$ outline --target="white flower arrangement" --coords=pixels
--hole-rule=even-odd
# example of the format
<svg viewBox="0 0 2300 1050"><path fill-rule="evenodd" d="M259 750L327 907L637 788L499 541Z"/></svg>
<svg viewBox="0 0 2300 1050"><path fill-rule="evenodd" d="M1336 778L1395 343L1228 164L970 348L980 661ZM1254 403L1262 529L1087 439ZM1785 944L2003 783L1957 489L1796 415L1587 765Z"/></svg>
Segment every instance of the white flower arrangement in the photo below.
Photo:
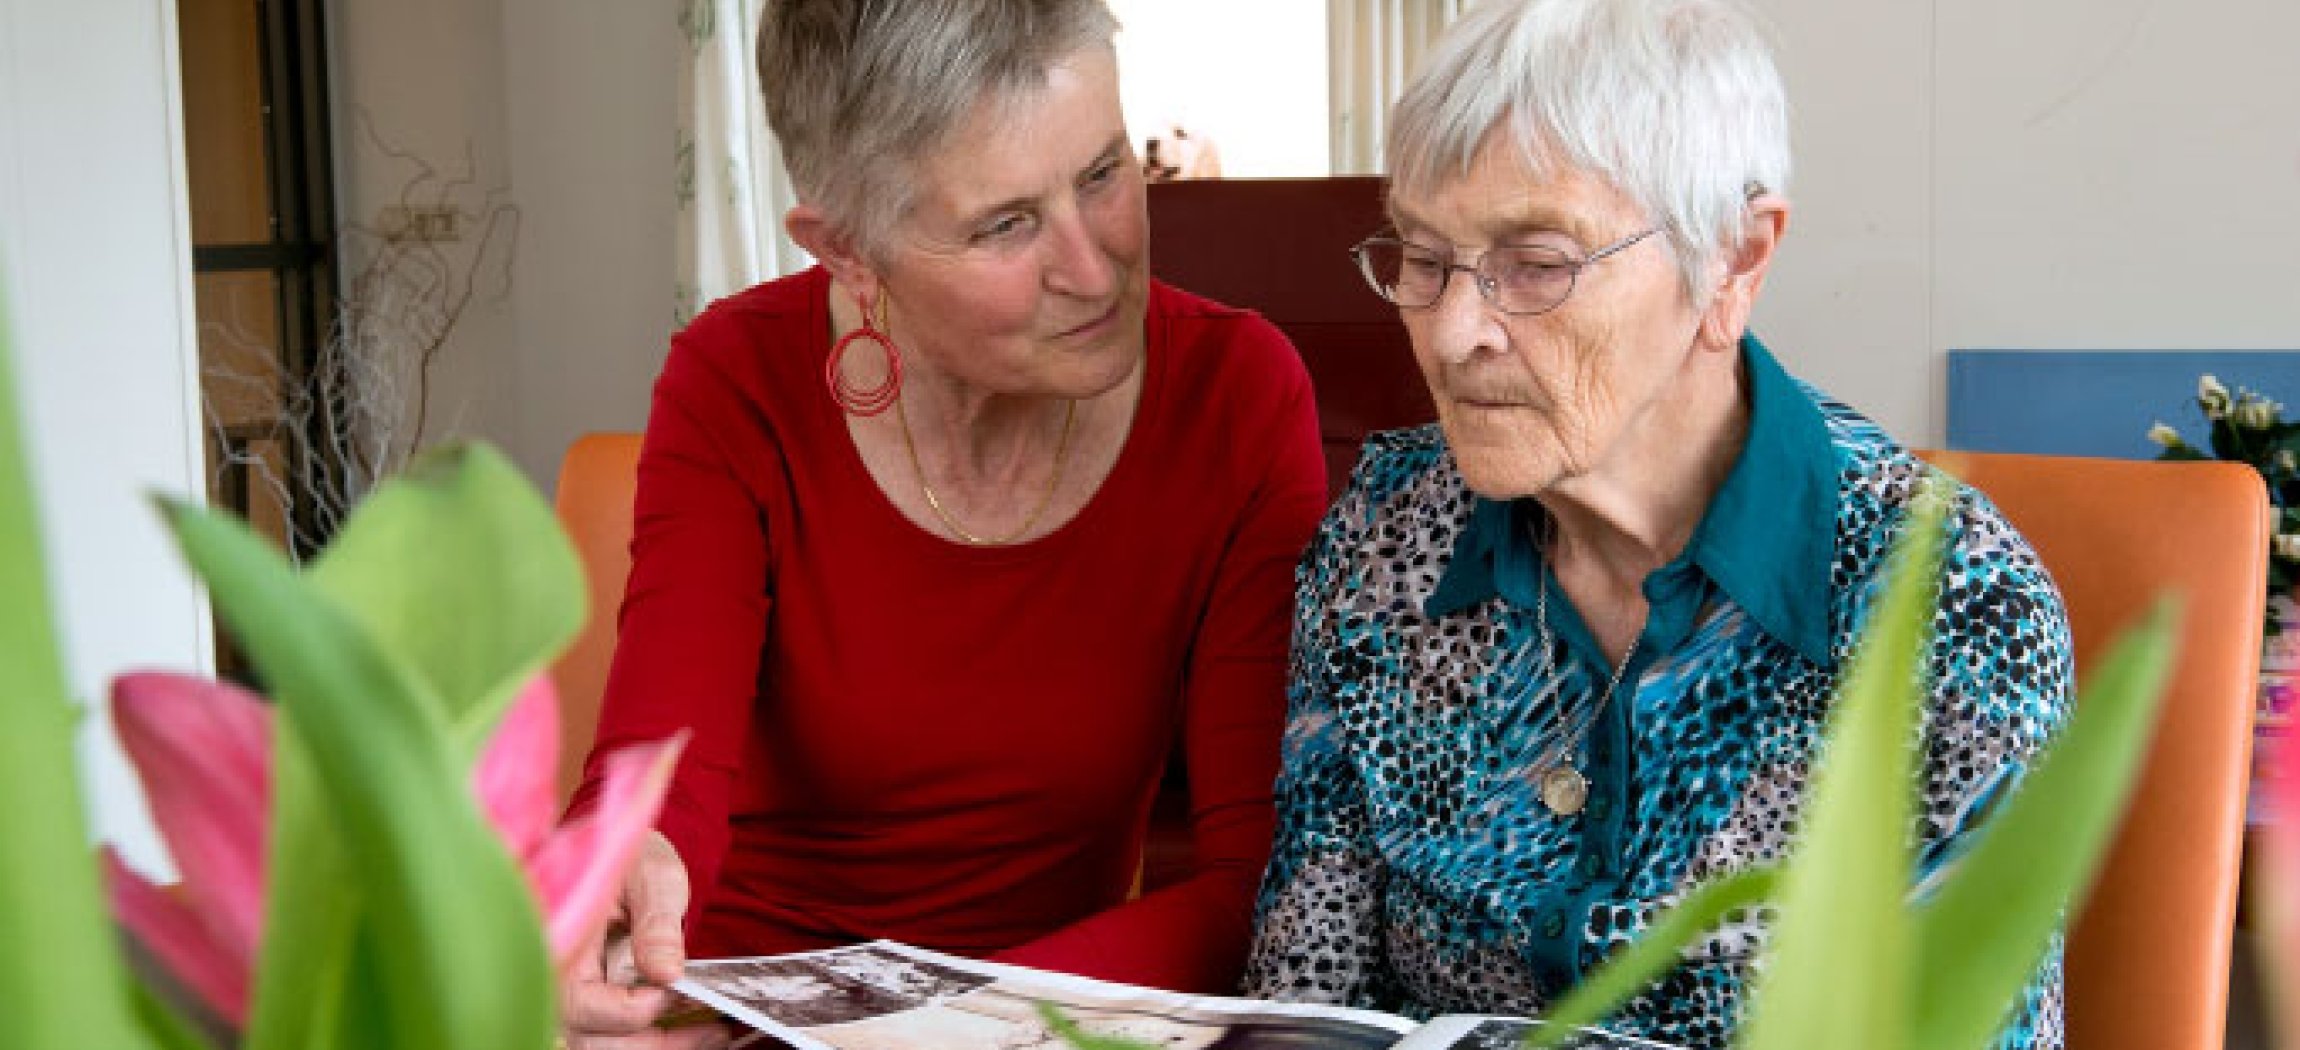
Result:
<svg viewBox="0 0 2300 1050"><path fill-rule="evenodd" d="M2284 419L2284 405L2258 392L2239 386L2232 391L2214 375L2204 374L2198 380L2195 402L2206 420L2208 433L2202 448L2187 441L2177 428L2159 420L2151 424L2146 437L2160 448L2159 460L2221 460L2245 463L2261 475L2275 509L2275 532L2270 539L2269 606L2264 630L2269 637L2280 634L2296 607L2285 599L2300 580L2300 423Z"/></svg>

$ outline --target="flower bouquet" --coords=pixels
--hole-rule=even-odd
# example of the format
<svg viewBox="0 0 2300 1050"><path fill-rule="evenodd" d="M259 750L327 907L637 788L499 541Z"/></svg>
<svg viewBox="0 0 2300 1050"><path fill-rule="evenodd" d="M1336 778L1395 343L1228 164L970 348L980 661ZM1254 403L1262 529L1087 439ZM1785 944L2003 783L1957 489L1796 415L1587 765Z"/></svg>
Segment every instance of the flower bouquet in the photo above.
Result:
<svg viewBox="0 0 2300 1050"><path fill-rule="evenodd" d="M2257 696L2253 820L2260 820L2280 806L2273 793L2263 791L2270 761L2289 748L2295 698L2300 698L2300 629L2300 604L2294 600L2294 585L2300 582L2300 422L2285 420L2282 405L2241 385L2232 392L2211 373L2200 376L2195 401L2206 422L2207 436L2203 449L2187 441L2177 429L2158 420L2147 434L2160 447L2159 460L2224 460L2245 463L2262 477L2273 507L2260 677Z"/></svg>
<svg viewBox="0 0 2300 1050"><path fill-rule="evenodd" d="M2158 460L2223 460L2247 464L2264 479L2276 517L2269 550L2268 609L2263 632L2272 639L2280 635L2285 627L2300 620L2300 608L2290 599L2294 584L2300 581L2300 422L2288 421L2282 415L2284 406L2254 391L2239 386L2233 393L2211 373L2200 376L2195 402L2206 420L2207 433L2204 448L2190 443L2177 428L2158 420L2149 429L2148 436L2160 449Z"/></svg>

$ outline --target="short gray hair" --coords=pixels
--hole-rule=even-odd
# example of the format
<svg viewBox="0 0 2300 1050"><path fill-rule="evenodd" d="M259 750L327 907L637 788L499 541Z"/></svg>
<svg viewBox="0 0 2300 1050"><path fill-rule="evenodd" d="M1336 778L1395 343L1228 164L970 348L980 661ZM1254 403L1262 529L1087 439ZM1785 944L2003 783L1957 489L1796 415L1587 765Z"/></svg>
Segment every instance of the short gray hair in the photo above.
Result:
<svg viewBox="0 0 2300 1050"><path fill-rule="evenodd" d="M1758 192L1785 192L1790 166L1785 93L1770 51L1752 16L1734 0L1490 0L1462 17L1436 44L1396 106L1387 142L1394 185L1416 196L1466 174L1489 135L1506 128L1533 172L1548 174L1564 166L1598 177L1629 197L1666 229L1689 294L1700 295L1699 286L1726 253L1740 246L1747 201Z"/></svg>
<svg viewBox="0 0 2300 1050"><path fill-rule="evenodd" d="M1108 46L1118 27L1102 0L767 0L760 25L756 57L767 117L799 199L819 209L868 255L882 256L888 235L911 205L917 169L981 103L1003 104L1044 85L1050 67L1089 47Z"/></svg>

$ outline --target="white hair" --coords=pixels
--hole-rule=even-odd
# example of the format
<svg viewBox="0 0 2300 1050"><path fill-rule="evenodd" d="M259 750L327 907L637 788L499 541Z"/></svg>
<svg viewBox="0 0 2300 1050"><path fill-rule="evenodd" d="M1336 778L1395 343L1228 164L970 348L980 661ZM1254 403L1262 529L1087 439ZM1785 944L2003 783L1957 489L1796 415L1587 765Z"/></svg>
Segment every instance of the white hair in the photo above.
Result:
<svg viewBox="0 0 2300 1050"><path fill-rule="evenodd" d="M1753 15L1734 0L1490 0L1459 19L1436 44L1395 108L1387 142L1394 186L1402 195L1421 196L1467 174L1485 143L1507 133L1537 178L1568 168L1597 177L1632 199L1666 230L1689 294L1694 296L1741 240L1748 199L1760 192L1785 192L1790 167L1785 90Z"/></svg>

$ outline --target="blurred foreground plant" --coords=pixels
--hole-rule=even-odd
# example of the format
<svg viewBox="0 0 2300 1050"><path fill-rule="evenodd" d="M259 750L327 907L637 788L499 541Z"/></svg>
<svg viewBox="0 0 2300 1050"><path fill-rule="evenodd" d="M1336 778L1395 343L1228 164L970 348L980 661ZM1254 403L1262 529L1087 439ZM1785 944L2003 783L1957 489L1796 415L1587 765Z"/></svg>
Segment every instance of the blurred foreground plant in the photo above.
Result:
<svg viewBox="0 0 2300 1050"><path fill-rule="evenodd" d="M1732 910L1770 902L1779 915L1736 1046L1746 1050L1857 1046L1870 1050L1977 1050L1990 1044L2104 855L2142 760L2171 658L2177 616L2162 604L2089 675L2069 725L1963 855L1911 893L1915 722L1923 701L1920 667L1940 573L1941 500L1928 494L1903 529L1885 590L1836 702L1818 777L1805 804L1802 835L1785 866L1730 875L1693 891L1639 942L1600 968L1547 1015L1551 1022L1529 1046L1553 1046L1571 1026L1593 1023L1677 963L1680 950Z"/></svg>
<svg viewBox="0 0 2300 1050"><path fill-rule="evenodd" d="M2300 751L2295 750L2290 735L2258 738L2255 746L2273 749L2257 767L2267 779L2270 819L2261 836L2265 847L2258 868L2247 876L2255 920L2255 934L2264 966L2267 1013L2277 1046L2290 1050L2300 1050Z"/></svg>
<svg viewBox="0 0 2300 1050"><path fill-rule="evenodd" d="M259 697L230 685L182 675L148 672L125 675L114 682L113 703L121 738L145 785L156 820L184 877L173 890L152 885L106 848L104 873L115 912L163 966L231 1026L244 1026L262 924L266 830L274 737L272 708ZM602 803L596 811L555 828L558 700L548 678L538 676L521 693L477 764L472 786L493 828L520 863L533 892L545 907L547 937L554 962L565 967L602 921L635 850L647 833L683 741L678 739L621 750L606 759Z"/></svg>
<svg viewBox="0 0 2300 1050"><path fill-rule="evenodd" d="M131 933L132 975L102 908L73 765L75 716L63 682L19 427L10 351L0 333L0 579L0 791L17 803L0 831L0 924L18 950L0 954L0 1045L16 1048L426 1048L430 1050L541 1050L554 1040L553 955L594 930L660 800L676 741L618 756L604 803L594 814L554 833L555 701L537 674L578 628L586 600L576 560L548 508L502 456L482 446L430 455L369 497L310 571L300 573L239 522L176 502L162 507L181 546L278 704L227 687L177 677L130 677L118 689L122 728L185 879L164 892L112 861L112 881Z"/></svg>

